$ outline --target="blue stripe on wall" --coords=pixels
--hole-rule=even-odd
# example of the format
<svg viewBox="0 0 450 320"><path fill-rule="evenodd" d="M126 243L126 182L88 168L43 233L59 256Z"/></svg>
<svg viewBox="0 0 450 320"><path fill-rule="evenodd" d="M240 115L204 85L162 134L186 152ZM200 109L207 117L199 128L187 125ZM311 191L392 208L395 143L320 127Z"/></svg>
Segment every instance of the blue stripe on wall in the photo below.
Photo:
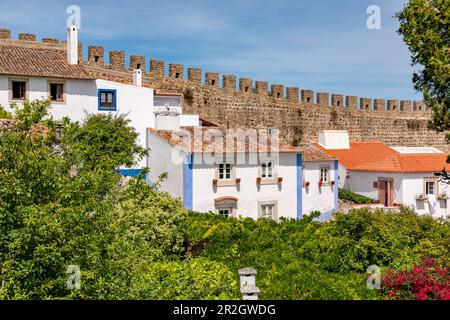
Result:
<svg viewBox="0 0 450 320"><path fill-rule="evenodd" d="M298 153L296 158L297 170L297 219L301 219L302 217L302 197L303 187L302 166L302 154Z"/></svg>
<svg viewBox="0 0 450 320"><path fill-rule="evenodd" d="M119 173L124 176L128 176L133 177L141 173L141 169L119 169Z"/></svg>
<svg viewBox="0 0 450 320"><path fill-rule="evenodd" d="M183 197L184 207L189 210L193 210L193 154L185 156L185 160L183 164Z"/></svg>
<svg viewBox="0 0 450 320"><path fill-rule="evenodd" d="M334 188L334 211L337 211L338 209L338 197L339 179L339 173L338 171L339 167L338 160L335 160L334 163L334 179L335 183Z"/></svg>

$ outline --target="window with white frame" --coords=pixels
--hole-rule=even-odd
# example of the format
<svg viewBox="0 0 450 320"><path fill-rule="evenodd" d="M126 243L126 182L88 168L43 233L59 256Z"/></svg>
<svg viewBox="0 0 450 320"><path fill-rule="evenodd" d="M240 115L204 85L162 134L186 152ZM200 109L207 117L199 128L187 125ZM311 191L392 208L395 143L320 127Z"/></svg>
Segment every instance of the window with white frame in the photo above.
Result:
<svg viewBox="0 0 450 320"><path fill-rule="evenodd" d="M328 165L327 167L321 167L320 170L320 181L323 183L329 183L330 181L330 176L329 178L330 171L329 173L330 169Z"/></svg>
<svg viewBox="0 0 450 320"><path fill-rule="evenodd" d="M224 217L228 217L232 215L232 209L231 207L229 208L219 208L217 211L219 215Z"/></svg>
<svg viewBox="0 0 450 320"><path fill-rule="evenodd" d="M232 178L232 164L228 163L220 163L218 167L218 176L219 180L231 180Z"/></svg>
<svg viewBox="0 0 450 320"><path fill-rule="evenodd" d="M272 178L273 176L273 165L272 161L262 161L261 164L261 177L264 178Z"/></svg>
<svg viewBox="0 0 450 320"><path fill-rule="evenodd" d="M432 179L427 179L429 180L425 180L425 195L431 195L429 194L437 195L437 181Z"/></svg>
<svg viewBox="0 0 450 320"><path fill-rule="evenodd" d="M273 218L274 208L275 208L275 204L262 204L261 207L261 216L262 218L271 219Z"/></svg>
<svg viewBox="0 0 450 320"><path fill-rule="evenodd" d="M277 218L277 202L275 201L267 201L263 202L259 202L259 217L261 218L268 219L272 219L276 220Z"/></svg>

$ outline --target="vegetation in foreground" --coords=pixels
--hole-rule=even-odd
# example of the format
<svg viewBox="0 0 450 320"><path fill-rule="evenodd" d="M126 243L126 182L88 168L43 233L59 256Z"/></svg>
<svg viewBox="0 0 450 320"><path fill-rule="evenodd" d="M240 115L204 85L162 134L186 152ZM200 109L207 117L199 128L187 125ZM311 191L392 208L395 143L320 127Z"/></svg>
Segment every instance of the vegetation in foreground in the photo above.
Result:
<svg viewBox="0 0 450 320"><path fill-rule="evenodd" d="M330 223L313 222L314 215L300 220L284 220L278 223L270 220L228 219L209 213L186 212L181 202L146 184L142 176L128 181L118 174L117 168L131 166L148 151L136 145L137 135L124 118L107 115L90 115L81 123L73 123L66 119L62 125L62 136L58 136L56 123L47 117L49 101L26 102L24 108L16 109L14 124L0 129L0 299L241 299L237 269L252 266L258 270L257 283L263 299L350 299L425 298L444 298L449 285L447 261L450 257L450 222L417 215L408 208L401 208L400 213L388 213L364 209L352 210L347 214L336 214ZM380 291L366 288L367 266L376 265L391 278L414 274L421 261L433 261L436 267L423 273L426 280L412 287L405 281L400 288L393 288L388 280ZM80 287L72 290L67 288L68 266L78 266L81 272ZM419 289L420 297L416 296L417 286L435 286ZM444 270L437 279L435 270Z"/></svg>

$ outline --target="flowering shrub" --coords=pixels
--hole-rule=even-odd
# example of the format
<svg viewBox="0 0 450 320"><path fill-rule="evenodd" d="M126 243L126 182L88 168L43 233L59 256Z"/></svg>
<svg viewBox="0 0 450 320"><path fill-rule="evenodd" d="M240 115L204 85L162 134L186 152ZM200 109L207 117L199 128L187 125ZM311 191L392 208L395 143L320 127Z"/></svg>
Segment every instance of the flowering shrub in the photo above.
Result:
<svg viewBox="0 0 450 320"><path fill-rule="evenodd" d="M389 268L382 279L383 291L387 294L390 299L404 299L427 300L450 300L450 285L449 262L447 261L440 263L431 258L426 258L421 264L416 266L410 272L395 272Z"/></svg>

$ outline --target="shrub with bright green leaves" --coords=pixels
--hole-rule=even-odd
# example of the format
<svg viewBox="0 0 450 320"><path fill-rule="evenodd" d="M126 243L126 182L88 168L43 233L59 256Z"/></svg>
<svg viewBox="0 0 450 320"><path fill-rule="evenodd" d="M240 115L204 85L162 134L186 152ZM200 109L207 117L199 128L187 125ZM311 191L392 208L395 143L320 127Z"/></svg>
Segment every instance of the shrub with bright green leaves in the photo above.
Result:
<svg viewBox="0 0 450 320"><path fill-rule="evenodd" d="M370 198L353 192L346 189L343 189L339 188L338 193L338 198L342 200L345 200L350 201L357 204L368 204L373 203L374 200Z"/></svg>

